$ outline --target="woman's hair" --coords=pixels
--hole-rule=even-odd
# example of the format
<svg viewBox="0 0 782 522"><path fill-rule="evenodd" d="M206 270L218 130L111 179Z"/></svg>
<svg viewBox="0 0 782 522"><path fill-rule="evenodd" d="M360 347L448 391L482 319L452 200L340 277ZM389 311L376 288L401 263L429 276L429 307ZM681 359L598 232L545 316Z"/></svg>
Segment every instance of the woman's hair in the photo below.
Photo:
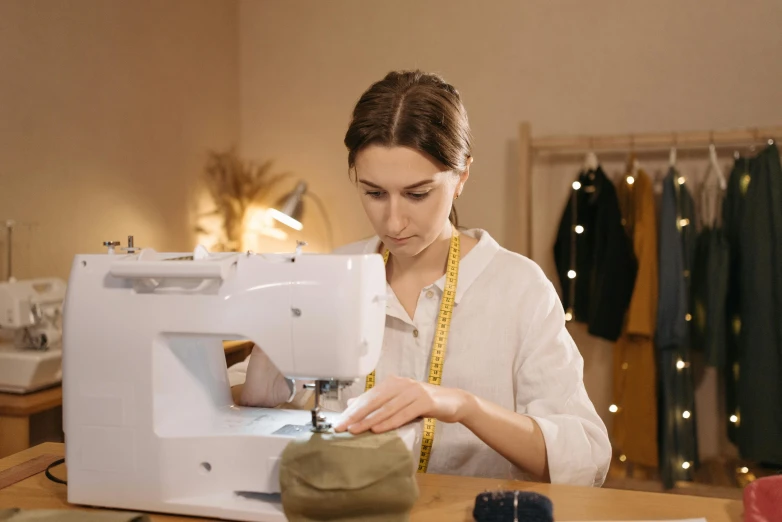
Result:
<svg viewBox="0 0 782 522"><path fill-rule="evenodd" d="M348 170L354 169L356 156L364 147L371 145L408 147L427 154L449 169L457 173L466 170L471 153L471 134L466 111L457 90L438 75L416 71L392 71L381 80L373 84L363 94L354 108L351 121L343 142L348 149ZM459 226L456 212L453 206L449 218L454 225Z"/></svg>

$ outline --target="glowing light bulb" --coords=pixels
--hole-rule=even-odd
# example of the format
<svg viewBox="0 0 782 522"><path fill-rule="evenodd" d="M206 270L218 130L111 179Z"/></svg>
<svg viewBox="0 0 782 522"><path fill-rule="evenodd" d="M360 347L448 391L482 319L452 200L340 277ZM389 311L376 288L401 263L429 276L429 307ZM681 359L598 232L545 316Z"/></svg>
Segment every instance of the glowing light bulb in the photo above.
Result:
<svg viewBox="0 0 782 522"><path fill-rule="evenodd" d="M621 462L625 462L626 460L626 456L624 455L620 455L619 459Z"/></svg>
<svg viewBox="0 0 782 522"><path fill-rule="evenodd" d="M577 225L575 228L575 232L578 234L580 234L584 232L584 227L580 225Z"/></svg>
<svg viewBox="0 0 782 522"><path fill-rule="evenodd" d="M680 176L677 180L677 182L681 185L685 184L685 178L682 176Z"/></svg>
<svg viewBox="0 0 782 522"><path fill-rule="evenodd" d="M565 313L565 320L569 322L570 321L572 321L573 317L572 312L569 311Z"/></svg>
<svg viewBox="0 0 782 522"><path fill-rule="evenodd" d="M679 221L681 227L682 226L683 227L689 225L690 222L689 219L685 218Z"/></svg>
<svg viewBox="0 0 782 522"><path fill-rule="evenodd" d="M732 423L736 423L738 422L738 418L735 414L730 416L730 420Z"/></svg>
<svg viewBox="0 0 782 522"><path fill-rule="evenodd" d="M682 417L685 419L689 419L691 414L690 413L689 411L685 411L682 413Z"/></svg>
<svg viewBox="0 0 782 522"><path fill-rule="evenodd" d="M685 367L685 363L681 360L678 360L676 364L677 369L681 370L682 369Z"/></svg>
<svg viewBox="0 0 782 522"><path fill-rule="evenodd" d="M572 188L575 190L579 190L581 187L581 183L578 181L574 181L572 185Z"/></svg>
<svg viewBox="0 0 782 522"><path fill-rule="evenodd" d="M686 470L690 468L691 464L689 462L685 462L683 463L682 464L682 468Z"/></svg>
<svg viewBox="0 0 782 522"><path fill-rule="evenodd" d="M611 413L615 413L618 411L618 407L616 405L612 404L611 406L610 404L609 410Z"/></svg>
<svg viewBox="0 0 782 522"><path fill-rule="evenodd" d="M576 276L576 272L573 270L569 270L567 275L569 279L574 279Z"/></svg>
<svg viewBox="0 0 782 522"><path fill-rule="evenodd" d="M634 184L635 180L633 176L628 176L626 179L627 184L631 185Z"/></svg>
<svg viewBox="0 0 782 522"><path fill-rule="evenodd" d="M688 323L689 322L692 320L692 315L688 313L688 314L685 315L685 319Z"/></svg>
<svg viewBox="0 0 782 522"><path fill-rule="evenodd" d="M741 469L740 467L740 472L744 474L748 473L749 472L749 468L747 467L742 467Z"/></svg>

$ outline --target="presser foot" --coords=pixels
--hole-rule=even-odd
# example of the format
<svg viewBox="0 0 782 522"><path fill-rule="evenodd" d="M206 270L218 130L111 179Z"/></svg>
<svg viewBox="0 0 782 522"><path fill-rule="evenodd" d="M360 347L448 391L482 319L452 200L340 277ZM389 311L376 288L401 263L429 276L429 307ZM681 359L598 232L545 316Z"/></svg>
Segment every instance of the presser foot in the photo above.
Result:
<svg viewBox="0 0 782 522"><path fill-rule="evenodd" d="M304 385L308 388L314 389L315 393L314 401L314 405L311 411L312 415L312 424L311 428L313 432L320 433L324 433L331 430L332 424L327 421L320 408L321 400L324 395L335 398L339 398L340 389L349 383L342 382L331 380L317 380L311 385Z"/></svg>
<svg viewBox="0 0 782 522"><path fill-rule="evenodd" d="M319 407L312 408L312 424L311 431L318 433L325 433L330 431L332 427L331 423L327 422L325 418L320 411Z"/></svg>

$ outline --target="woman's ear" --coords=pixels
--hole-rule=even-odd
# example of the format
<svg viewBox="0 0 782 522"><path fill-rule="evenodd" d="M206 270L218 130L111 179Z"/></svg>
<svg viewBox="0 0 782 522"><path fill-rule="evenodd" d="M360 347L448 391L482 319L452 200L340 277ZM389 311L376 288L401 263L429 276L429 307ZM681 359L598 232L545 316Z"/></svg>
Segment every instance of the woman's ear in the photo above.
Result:
<svg viewBox="0 0 782 522"><path fill-rule="evenodd" d="M466 166L465 170L460 173L459 177L459 181L456 188L454 200L458 198L463 190L464 185L469 177L469 170L471 165L473 161L473 157L469 157L466 162Z"/></svg>

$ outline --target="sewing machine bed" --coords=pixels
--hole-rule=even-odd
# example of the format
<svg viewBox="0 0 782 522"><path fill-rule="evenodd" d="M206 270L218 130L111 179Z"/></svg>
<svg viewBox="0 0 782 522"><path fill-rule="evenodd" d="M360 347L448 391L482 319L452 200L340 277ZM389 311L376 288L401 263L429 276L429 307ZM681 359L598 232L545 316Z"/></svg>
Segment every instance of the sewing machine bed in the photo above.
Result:
<svg viewBox="0 0 782 522"><path fill-rule="evenodd" d="M312 433L311 411L305 410L271 409L233 406L215 419L212 433L216 435L245 435L249 434L266 435L276 435L292 438L309 437ZM332 423L336 422L339 415L326 412L325 417Z"/></svg>
<svg viewBox="0 0 782 522"><path fill-rule="evenodd" d="M98 460L82 455L84 480L92 484L78 493L69 491L69 501L80 504L204 516L235 520L284 521L278 483L280 458L285 447L292 440L312 436L311 411L247 407L232 405L216 408L211 416L201 419L172 417L171 421L158 423L155 430L159 445L156 451L151 478L159 482L147 492L140 491L145 481L140 474L134 478L126 475L132 469L141 474L137 459L142 453L132 450L133 444L120 438L104 439L98 430L86 435L85 443L91 447L109 444L116 445L112 461ZM415 440L415 427L409 424L397 432L411 451ZM328 422L335 423L340 413L323 412ZM111 474L91 475L96 470L115 471ZM75 476L76 470L69 467L69 478ZM113 479L127 482L112 484Z"/></svg>

